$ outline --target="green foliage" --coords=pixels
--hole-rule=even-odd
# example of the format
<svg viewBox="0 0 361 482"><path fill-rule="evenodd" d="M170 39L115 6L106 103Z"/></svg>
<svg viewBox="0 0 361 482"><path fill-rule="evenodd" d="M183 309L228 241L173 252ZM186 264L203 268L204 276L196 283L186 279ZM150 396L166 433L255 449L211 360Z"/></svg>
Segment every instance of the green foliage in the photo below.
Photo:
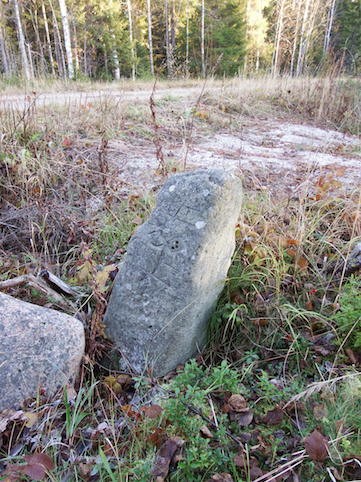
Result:
<svg viewBox="0 0 361 482"><path fill-rule="evenodd" d="M243 67L243 61L246 49L246 43L245 4L244 0L228 0L221 2L212 0L205 2L205 46L206 68L208 75L212 74L226 76L237 74ZM201 8L200 3L193 9L189 24L189 47L191 54L190 59L189 70L193 73L201 75L201 46L200 42ZM186 37L186 22L183 21L180 28L179 39L177 47L177 51L180 59L185 60L184 55L187 38Z"/></svg>
<svg viewBox="0 0 361 482"><path fill-rule="evenodd" d="M185 457L179 462L176 472L171 480L186 480L190 482L204 480L204 477L218 471L230 471L231 462L233 453L230 441L226 436L227 418L223 415L217 417L219 428L215 434L219 443L213 447L210 440L201 436L200 430L206 423L202 417L191 410L194 409L208 418L212 417L210 405L208 398L212 392L221 391L229 391L233 393L239 393L244 390L239 381L239 374L228 366L226 362L222 362L220 366L207 370L197 365L196 361L192 360L184 366L184 371L175 377L167 388L173 392L175 396L166 400L163 404L166 418L170 422L171 432L186 439Z"/></svg>
<svg viewBox="0 0 361 482"><path fill-rule="evenodd" d="M360 277L353 276L343 287L339 298L340 308L338 312L331 317L336 322L341 334L343 337L341 343L357 349L361 349L361 281Z"/></svg>
<svg viewBox="0 0 361 482"><path fill-rule="evenodd" d="M361 32L360 28L361 18L361 8L359 0L342 0L338 2L337 15L337 29L335 37L335 42L338 52L338 56L345 56L345 62L351 72L356 75L359 73L361 66Z"/></svg>
<svg viewBox="0 0 361 482"><path fill-rule="evenodd" d="M75 399L69 402L67 390L64 388L64 399L63 399L65 410L65 430L67 439L71 439L78 428L83 421L91 412L92 400L93 394L96 384L95 383L87 389L86 387L81 388L76 395Z"/></svg>

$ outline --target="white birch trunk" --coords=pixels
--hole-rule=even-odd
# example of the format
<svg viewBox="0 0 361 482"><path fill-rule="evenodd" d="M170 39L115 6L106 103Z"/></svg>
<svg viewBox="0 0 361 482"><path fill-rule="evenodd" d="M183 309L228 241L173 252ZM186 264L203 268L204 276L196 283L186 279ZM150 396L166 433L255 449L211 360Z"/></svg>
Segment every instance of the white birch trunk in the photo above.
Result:
<svg viewBox="0 0 361 482"><path fill-rule="evenodd" d="M19 7L18 0L13 0L14 11L16 28L21 58L23 72L27 81L31 79L31 71L29 61L26 50L25 38L23 29L21 21L20 11Z"/></svg>
<svg viewBox="0 0 361 482"><path fill-rule="evenodd" d="M67 71L69 80L74 78L74 71L72 51L71 38L69 25L68 14L66 5L65 0L59 0L59 4L62 22L65 49L67 61Z"/></svg>
<svg viewBox="0 0 361 482"><path fill-rule="evenodd" d="M40 37L40 33L38 18L38 12L36 6L35 6L34 10L30 12L32 22L36 40L37 47L40 59L39 58L37 71L38 75L40 70L42 75L45 75L47 71L46 63L43 46Z"/></svg>
<svg viewBox="0 0 361 482"><path fill-rule="evenodd" d="M187 0L186 3L186 49L185 64L185 68L186 76L188 79L189 75L189 0Z"/></svg>
<svg viewBox="0 0 361 482"><path fill-rule="evenodd" d="M79 51L78 44L78 40L76 24L74 17L72 17L72 27L73 31L74 47L74 56L75 72L76 74L81 71L80 70Z"/></svg>
<svg viewBox="0 0 361 482"><path fill-rule="evenodd" d="M132 74L132 79L134 82L136 75L135 54L134 45L133 25L132 14L132 5L131 0L127 0L128 24L129 22L129 39L131 51Z"/></svg>
<svg viewBox="0 0 361 482"><path fill-rule="evenodd" d="M205 0L201 0L201 59L202 77L205 78L206 76L205 54Z"/></svg>
<svg viewBox="0 0 361 482"><path fill-rule="evenodd" d="M116 49L114 48L112 52L112 55L114 67L113 73L115 81L116 80L120 80L120 66L118 53Z"/></svg>
<svg viewBox="0 0 361 482"><path fill-rule="evenodd" d="M64 78L66 77L66 68L64 52L58 23L53 5L51 0L49 0L49 4L51 9L52 15L54 35L55 52L59 75Z"/></svg>
<svg viewBox="0 0 361 482"><path fill-rule="evenodd" d="M29 65L30 73L30 77L33 78L34 76L34 67L32 53L31 44L29 41L27 44L26 42L26 47L28 55Z"/></svg>
<svg viewBox="0 0 361 482"><path fill-rule="evenodd" d="M275 47L273 56L272 69L272 77L276 77L279 73L280 46L283 32L284 18L284 10L285 0L279 0L279 5L280 5L277 23L275 43Z"/></svg>
<svg viewBox="0 0 361 482"><path fill-rule="evenodd" d="M309 20L309 16L310 2L312 0L305 0L305 8L301 28L298 55L296 72L296 76L300 76L302 74L304 66L304 62L306 51L306 34L307 24Z"/></svg>
<svg viewBox="0 0 361 482"><path fill-rule="evenodd" d="M300 0L294 0L294 7L296 2L297 6L298 4L297 13L296 24L293 43L291 60L290 67L290 74L293 75L294 73L294 69L296 57L299 34L299 31L301 15L301 8L302 4Z"/></svg>
<svg viewBox="0 0 361 482"><path fill-rule="evenodd" d="M4 26L5 18L3 10L3 4L0 4L0 47L1 57L2 69L5 76L9 76L11 74L10 63L8 57L5 29Z"/></svg>
<svg viewBox="0 0 361 482"><path fill-rule="evenodd" d="M154 76L154 69L153 48L152 27L152 17L151 4L151 0L147 0L147 13L148 33L148 45L149 51L150 69L151 75Z"/></svg>
<svg viewBox="0 0 361 482"><path fill-rule="evenodd" d="M170 38L169 17L169 4L168 0L165 0L164 6L165 10L165 38L166 54L167 76L170 77L172 76L172 70L171 51Z"/></svg>
<svg viewBox="0 0 361 482"><path fill-rule="evenodd" d="M332 0L332 2L330 8L328 12L328 16L327 21L325 35L323 49L323 53L325 56L329 52L330 46L331 35L335 16L336 8L336 0Z"/></svg>

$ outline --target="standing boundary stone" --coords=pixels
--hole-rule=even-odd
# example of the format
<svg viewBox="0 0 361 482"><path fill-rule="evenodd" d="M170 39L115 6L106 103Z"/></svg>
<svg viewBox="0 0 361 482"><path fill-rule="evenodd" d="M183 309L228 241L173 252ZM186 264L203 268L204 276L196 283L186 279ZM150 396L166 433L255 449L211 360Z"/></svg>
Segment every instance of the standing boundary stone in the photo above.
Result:
<svg viewBox="0 0 361 482"><path fill-rule="evenodd" d="M158 195L157 206L146 223L139 227L129 243L127 253L116 278L104 320L107 333L120 350L123 357L134 371L141 373L148 369L156 376L161 376L187 360L203 347L207 337L207 323L220 293L223 288L235 246L234 232L241 205L241 185L238 178L221 170L201 170L184 174L177 174L168 180Z"/></svg>

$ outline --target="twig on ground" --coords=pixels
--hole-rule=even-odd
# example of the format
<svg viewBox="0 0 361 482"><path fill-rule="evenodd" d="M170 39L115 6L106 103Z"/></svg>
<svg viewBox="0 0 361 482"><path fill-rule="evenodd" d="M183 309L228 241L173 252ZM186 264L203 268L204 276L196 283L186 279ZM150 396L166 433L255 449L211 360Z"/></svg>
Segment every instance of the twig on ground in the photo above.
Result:
<svg viewBox="0 0 361 482"><path fill-rule="evenodd" d="M32 274L26 274L10 279L0 282L0 290L5 290L10 288L14 288L19 286L28 285L33 288L39 291L51 299L53 303L63 309L75 311L76 309L75 305L70 301L65 299L57 292L54 289L47 285L45 281L40 277L35 276Z"/></svg>
<svg viewBox="0 0 361 482"><path fill-rule="evenodd" d="M293 469L300 464L308 457L304 450L297 458L289 461L276 468L256 479L254 482L267 482L275 479L275 478L280 476L288 472Z"/></svg>

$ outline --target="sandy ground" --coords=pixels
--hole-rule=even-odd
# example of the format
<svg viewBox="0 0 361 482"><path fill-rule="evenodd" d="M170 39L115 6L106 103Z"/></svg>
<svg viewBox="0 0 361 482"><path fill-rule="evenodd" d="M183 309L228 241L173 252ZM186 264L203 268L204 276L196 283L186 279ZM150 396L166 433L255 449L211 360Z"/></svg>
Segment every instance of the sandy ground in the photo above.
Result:
<svg viewBox="0 0 361 482"><path fill-rule="evenodd" d="M171 137L163 141L162 147L164 158L168 166L182 168L218 167L239 173L248 181L252 179L254 187L258 189L270 189L275 192L281 189L287 195L296 195L301 190L318 189L327 182L333 189L349 191L361 188L361 137L343 134L336 131L298 123L293 123L280 118L261 117L257 119L246 119L241 128L237 131L221 128L212 136L194 131L188 141L173 141ZM113 140L109 143L108 154L119 166L119 173L124 182L125 190L138 192L147 191L163 181L156 173L159 162L156 157L154 143L149 139L144 139L141 143L137 138L133 144L131 140ZM79 92L43 94L37 95L37 105L42 106L66 104L79 105L102 99L103 97L144 103L151 95L150 89L141 91L102 91L83 93ZM191 88L162 89L156 91L156 99L173 98L194 106L202 90L201 86ZM3 95L0 98L0 109L24 109L29 102L29 96ZM217 88L213 88L208 94L217 95Z"/></svg>

